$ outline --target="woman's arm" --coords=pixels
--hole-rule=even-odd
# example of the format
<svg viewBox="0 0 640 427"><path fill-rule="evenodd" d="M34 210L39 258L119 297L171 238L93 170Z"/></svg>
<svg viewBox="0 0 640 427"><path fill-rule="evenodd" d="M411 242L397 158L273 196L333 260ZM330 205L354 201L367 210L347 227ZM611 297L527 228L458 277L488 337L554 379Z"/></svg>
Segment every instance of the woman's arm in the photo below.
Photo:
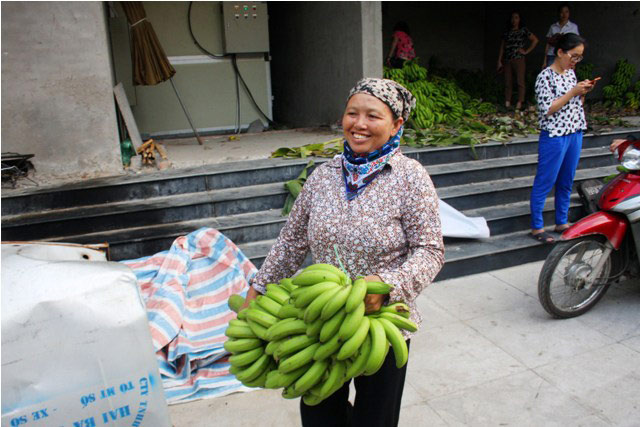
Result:
<svg viewBox="0 0 640 427"><path fill-rule="evenodd" d="M547 53L550 47L549 43L547 42L545 45L542 68L543 69L547 67Z"/></svg>
<svg viewBox="0 0 640 427"><path fill-rule="evenodd" d="M503 58L505 43L504 39L502 39L499 50L497 65L497 70L499 71L503 66L502 60Z"/></svg>
<svg viewBox="0 0 640 427"><path fill-rule="evenodd" d="M247 302L256 297L260 293L265 293L265 286L269 283L276 283L283 278L292 276L303 263L309 247L307 232L312 195L316 184L316 170L307 180L293 206L288 219L281 231L275 243L270 250L262 266L251 282L252 291L250 290L247 296Z"/></svg>
<svg viewBox="0 0 640 427"><path fill-rule="evenodd" d="M424 168L416 165L407 182L407 189L397 189L401 191L406 191L407 196L403 208L401 221L409 249L409 255L406 261L399 267L393 270L382 271L377 274L385 283L393 284L394 288L390 295L390 302L403 301L408 302L414 300L423 289L432 282L444 263L444 247L442 237L438 198L432 182Z"/></svg>
<svg viewBox="0 0 640 427"><path fill-rule="evenodd" d="M393 57L395 50L397 46L398 41L398 37L394 35L392 41L391 48L390 46L390 51L387 57L387 61L388 61Z"/></svg>
<svg viewBox="0 0 640 427"><path fill-rule="evenodd" d="M590 91L593 86L588 79L584 81L580 82L565 94L562 96L553 100L546 114L547 118L548 117L561 109L575 96L580 96L583 103L584 103L584 95Z"/></svg>
<svg viewBox="0 0 640 427"><path fill-rule="evenodd" d="M530 53L530 52L534 50L537 45L539 41L537 37L532 33L531 34L530 32L528 37L531 42L530 46L529 47L525 52L525 55ZM545 55L545 62L546 60L546 53Z"/></svg>

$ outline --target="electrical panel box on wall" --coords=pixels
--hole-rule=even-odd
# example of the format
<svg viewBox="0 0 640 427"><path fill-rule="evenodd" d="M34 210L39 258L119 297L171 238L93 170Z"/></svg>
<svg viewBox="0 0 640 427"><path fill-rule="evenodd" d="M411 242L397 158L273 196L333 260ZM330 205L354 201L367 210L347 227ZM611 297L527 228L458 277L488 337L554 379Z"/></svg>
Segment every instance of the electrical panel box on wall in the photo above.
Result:
<svg viewBox="0 0 640 427"><path fill-rule="evenodd" d="M268 20L267 9L266 2L242 2L222 1L222 10L224 34L224 45L225 53L246 53L269 52Z"/></svg>

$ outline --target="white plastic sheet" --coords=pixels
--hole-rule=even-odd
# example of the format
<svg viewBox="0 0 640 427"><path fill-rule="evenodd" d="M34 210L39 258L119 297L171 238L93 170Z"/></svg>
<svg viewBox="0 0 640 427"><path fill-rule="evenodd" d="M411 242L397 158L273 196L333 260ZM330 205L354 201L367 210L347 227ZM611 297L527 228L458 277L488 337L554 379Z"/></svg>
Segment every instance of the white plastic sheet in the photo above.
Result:
<svg viewBox="0 0 640 427"><path fill-rule="evenodd" d="M78 246L35 244L2 244L2 426L49 426L62 427L129 426L170 426L170 421L147 322L146 312L138 291L135 277L128 267L118 263L106 262L103 253Z"/></svg>
<svg viewBox="0 0 640 427"><path fill-rule="evenodd" d="M468 217L441 200L439 200L442 231L443 235L448 237L465 238L471 238L476 239L490 237L490 232L486 220L482 217Z"/></svg>

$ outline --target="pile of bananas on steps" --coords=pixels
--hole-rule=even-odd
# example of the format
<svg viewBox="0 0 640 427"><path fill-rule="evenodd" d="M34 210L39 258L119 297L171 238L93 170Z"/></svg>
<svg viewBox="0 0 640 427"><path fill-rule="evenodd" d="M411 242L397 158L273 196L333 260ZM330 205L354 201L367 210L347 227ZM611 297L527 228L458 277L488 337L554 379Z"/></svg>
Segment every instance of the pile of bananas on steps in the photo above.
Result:
<svg viewBox="0 0 640 427"><path fill-rule="evenodd" d="M452 125L458 124L465 119L472 118L479 114L487 114L496 112L493 104L474 99L465 92L452 80L436 76L427 78L427 69L419 65L417 59L405 62L401 69L384 67L384 77L396 81L408 89L416 97L416 106L413 110L411 118L408 125L415 129L428 129L441 124Z"/></svg>
<svg viewBox="0 0 640 427"><path fill-rule="evenodd" d="M364 300L367 294L389 294L393 286L380 282L370 282L358 277L352 281L343 271L329 264L313 264L291 279L284 279L278 284L267 284L267 293L250 302L247 308L240 310L245 300L237 294L229 298L229 307L239 315L230 322L225 335L229 338L223 347L230 352L231 372L246 386L272 389L283 388L282 397L287 398L302 397L306 405L316 405L342 387L347 380L360 375L371 375L378 371L391 347L398 369L406 364L408 356L407 345L400 329L416 332L417 326L409 320L409 309L406 304L398 303L383 307L378 312L366 314Z"/></svg>

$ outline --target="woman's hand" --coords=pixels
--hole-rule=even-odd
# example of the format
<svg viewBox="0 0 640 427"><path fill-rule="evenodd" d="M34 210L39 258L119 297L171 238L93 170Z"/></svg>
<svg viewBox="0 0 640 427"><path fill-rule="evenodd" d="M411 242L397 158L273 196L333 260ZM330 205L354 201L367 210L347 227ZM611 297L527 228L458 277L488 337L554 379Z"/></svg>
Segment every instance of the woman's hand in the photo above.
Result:
<svg viewBox="0 0 640 427"><path fill-rule="evenodd" d="M615 152L616 150L619 145L626 141L625 139L614 139L609 148L611 152Z"/></svg>
<svg viewBox="0 0 640 427"><path fill-rule="evenodd" d="M386 295L376 294L367 294L365 297L365 313L369 314L373 312L379 311L383 304ZM379 276L375 275L370 275L365 277L365 281L369 281L384 282Z"/></svg>
<svg viewBox="0 0 640 427"><path fill-rule="evenodd" d="M496 67L497 72L500 72L502 70L503 66L503 64L501 60L499 59L497 62L497 69Z"/></svg>
<svg viewBox="0 0 640 427"><path fill-rule="evenodd" d="M523 55L527 55L529 53L523 48L519 48L518 50L518 54L519 53Z"/></svg>
<svg viewBox="0 0 640 427"><path fill-rule="evenodd" d="M248 307L250 302L251 301L255 299L256 299L259 294L253 287L250 287L248 291L247 295L245 299L245 303L241 306L240 310L241 310Z"/></svg>
<svg viewBox="0 0 640 427"><path fill-rule="evenodd" d="M582 96L589 92L593 89L593 85L591 81L589 80L585 80L580 82L575 86L571 89L573 96Z"/></svg>

